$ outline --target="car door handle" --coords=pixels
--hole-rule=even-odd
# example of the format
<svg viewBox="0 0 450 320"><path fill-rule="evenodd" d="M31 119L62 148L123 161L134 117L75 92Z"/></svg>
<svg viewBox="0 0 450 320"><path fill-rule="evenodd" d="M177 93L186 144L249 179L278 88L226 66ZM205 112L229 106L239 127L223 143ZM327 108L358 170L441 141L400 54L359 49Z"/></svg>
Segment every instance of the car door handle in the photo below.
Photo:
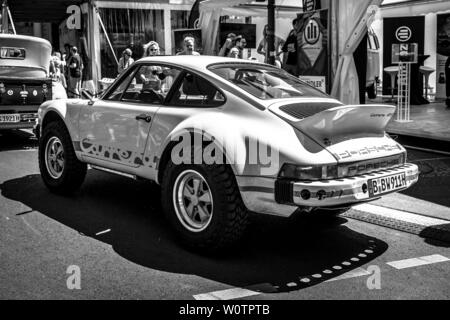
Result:
<svg viewBox="0 0 450 320"><path fill-rule="evenodd" d="M141 121L139 120L147 121L145 122L150 123L152 121L152 117L150 115L146 114L143 114L136 116L136 120Z"/></svg>

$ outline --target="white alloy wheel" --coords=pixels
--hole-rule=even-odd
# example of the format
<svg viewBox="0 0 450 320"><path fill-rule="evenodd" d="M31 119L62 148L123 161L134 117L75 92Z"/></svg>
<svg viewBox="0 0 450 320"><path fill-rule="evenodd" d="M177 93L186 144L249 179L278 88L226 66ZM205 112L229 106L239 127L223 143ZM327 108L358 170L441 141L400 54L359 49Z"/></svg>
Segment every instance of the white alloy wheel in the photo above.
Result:
<svg viewBox="0 0 450 320"><path fill-rule="evenodd" d="M183 226L188 230L192 232L197 233L204 231L210 225L213 214L213 199L211 189L203 176L199 172L192 170L186 170L179 174L175 182L173 193L173 203L177 217Z"/></svg>
<svg viewBox="0 0 450 320"><path fill-rule="evenodd" d="M65 167L64 150L62 143L58 137L51 137L48 141L45 148L45 162L48 174L54 179L59 179L62 175Z"/></svg>

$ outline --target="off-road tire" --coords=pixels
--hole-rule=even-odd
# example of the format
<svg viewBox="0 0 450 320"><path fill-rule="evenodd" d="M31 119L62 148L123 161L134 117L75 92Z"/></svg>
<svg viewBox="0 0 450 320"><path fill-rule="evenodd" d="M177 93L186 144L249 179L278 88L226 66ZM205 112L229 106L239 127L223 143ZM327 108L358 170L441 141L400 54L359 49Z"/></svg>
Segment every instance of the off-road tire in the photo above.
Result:
<svg viewBox="0 0 450 320"><path fill-rule="evenodd" d="M221 165L175 165L170 160L165 169L163 177L161 195L162 193L162 207L167 218L175 230L182 244L187 246L191 249L209 254L229 248L241 239L246 229L248 222L248 215L246 207L243 203L237 183L234 174L229 166ZM200 173L207 183L211 191L213 200L213 212L211 221L207 228L200 232L193 232L187 229L180 221L177 215L175 207L173 194L177 178L187 170L192 170Z"/></svg>
<svg viewBox="0 0 450 320"><path fill-rule="evenodd" d="M64 124L60 121L55 121L48 124L43 130L42 136L39 140L39 165L42 179L44 183L51 192L64 195L68 195L78 190L84 181L87 171L87 165L81 162L77 159L70 135ZM46 147L49 140L54 137L58 138L61 142L64 152L64 167L61 176L56 179L52 177L48 171L45 160L46 154Z"/></svg>

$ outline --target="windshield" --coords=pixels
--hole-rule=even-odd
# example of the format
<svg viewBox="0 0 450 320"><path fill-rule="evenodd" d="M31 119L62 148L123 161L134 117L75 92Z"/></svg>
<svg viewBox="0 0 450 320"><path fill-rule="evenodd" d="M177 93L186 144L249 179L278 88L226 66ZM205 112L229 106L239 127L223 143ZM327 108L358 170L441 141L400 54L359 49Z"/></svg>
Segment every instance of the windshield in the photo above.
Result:
<svg viewBox="0 0 450 320"><path fill-rule="evenodd" d="M280 99L302 97L328 97L327 95L303 82L283 70L268 66L244 64L236 64L231 65L215 65L209 68L209 70L221 77L237 86L256 97L263 100Z"/></svg>

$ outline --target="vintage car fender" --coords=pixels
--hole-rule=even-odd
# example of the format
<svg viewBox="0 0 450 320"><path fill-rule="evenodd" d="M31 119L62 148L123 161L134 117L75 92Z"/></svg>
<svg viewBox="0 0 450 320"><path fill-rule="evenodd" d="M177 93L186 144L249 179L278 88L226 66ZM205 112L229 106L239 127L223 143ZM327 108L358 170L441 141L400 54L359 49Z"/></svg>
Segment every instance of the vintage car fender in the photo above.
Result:
<svg viewBox="0 0 450 320"><path fill-rule="evenodd" d="M247 117L240 114L227 114L219 112L201 114L187 119L178 124L167 136L155 155L158 160L157 168L162 167L161 161L167 161L165 153L171 143L183 142L183 137L187 132L194 133L208 141L213 141L214 147L222 151L236 176L263 176L271 178L276 178L283 164L288 163L306 164L310 163L325 164L335 164L336 160L330 153L308 137L266 109L265 111L259 112L253 111L252 117ZM249 155L257 155L252 157Z"/></svg>
<svg viewBox="0 0 450 320"><path fill-rule="evenodd" d="M43 103L40 107L38 111L38 127L37 129L40 137L42 133L42 125L51 117L57 116L63 121L66 126L71 137L72 141L79 141L78 124L78 120L81 108L85 105L86 101L79 99L70 100L64 99L54 100Z"/></svg>

